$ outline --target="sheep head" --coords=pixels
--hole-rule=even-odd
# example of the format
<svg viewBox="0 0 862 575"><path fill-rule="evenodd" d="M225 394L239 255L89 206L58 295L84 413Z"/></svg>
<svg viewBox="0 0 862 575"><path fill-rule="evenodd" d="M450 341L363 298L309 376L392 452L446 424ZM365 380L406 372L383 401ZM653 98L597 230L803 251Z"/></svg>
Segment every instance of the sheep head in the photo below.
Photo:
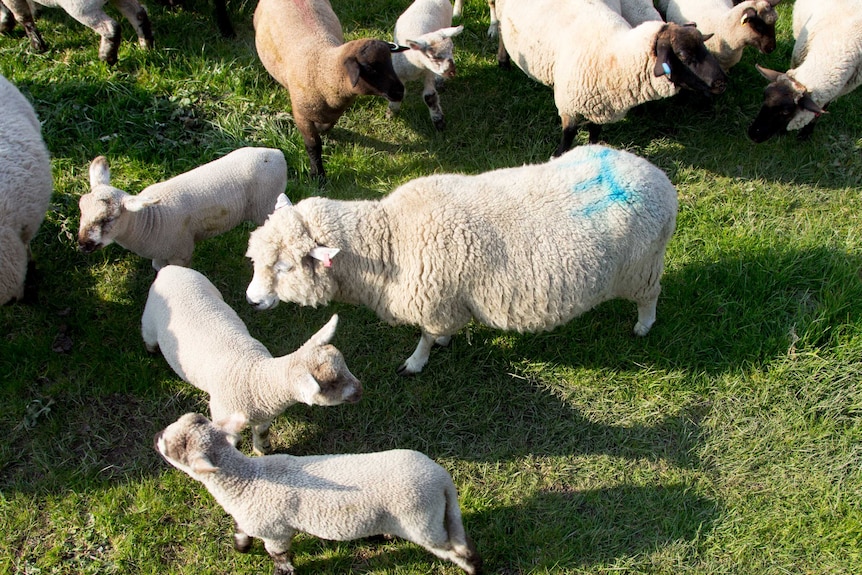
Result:
<svg viewBox="0 0 862 575"><path fill-rule="evenodd" d="M771 53L776 47L775 25L778 17L774 7L780 0L749 0L737 6L737 10L741 9L740 25L746 28L748 34L746 44L754 46L762 53Z"/></svg>
<svg viewBox="0 0 862 575"><path fill-rule="evenodd" d="M255 272L246 292L247 300L257 309L263 310L275 307L279 301L287 301L310 306L326 305L334 297L336 285L331 268L338 264L333 263L337 249L318 245L311 236L303 219L294 206L286 206L275 211L262 226L251 233L246 254L252 261Z"/></svg>
<svg viewBox="0 0 862 575"><path fill-rule="evenodd" d="M814 101L805 86L787 74L772 70L756 65L757 70L770 82L764 90L764 101L757 116L748 129L748 135L756 143L764 142L777 133L789 129L800 129L825 111Z"/></svg>
<svg viewBox="0 0 862 575"><path fill-rule="evenodd" d="M123 213L138 211L158 202L158 199L129 195L124 191L110 185L110 172L107 160L104 156L99 156L91 162L89 170L91 192L79 198L80 220L78 234L78 245L80 250L87 254L111 244L120 232Z"/></svg>
<svg viewBox="0 0 862 575"><path fill-rule="evenodd" d="M390 101L400 102L404 95L404 87L394 70L390 54L401 49L381 40L362 39L349 42L342 45L343 55L343 62L351 92L357 95L371 95L383 97Z"/></svg>
<svg viewBox="0 0 862 575"><path fill-rule="evenodd" d="M694 24L680 25L669 23L660 29L656 37L654 75L658 77L665 75L676 87L718 94L722 93L726 88L727 78L718 61L707 49L704 43L712 34L703 35Z"/></svg>
<svg viewBox="0 0 862 575"><path fill-rule="evenodd" d="M407 45L414 51L421 55L421 59L425 68L440 76L449 78L455 76L456 70L453 56L454 44L451 38L463 32L463 26L445 28L419 36L415 40L407 39Z"/></svg>
<svg viewBox="0 0 862 575"><path fill-rule="evenodd" d="M154 447L168 463L193 477L218 472L218 462L223 451L235 449L230 438L239 433L248 422L243 414L237 414L216 425L199 413L188 413L154 436Z"/></svg>
<svg viewBox="0 0 862 575"><path fill-rule="evenodd" d="M334 406L343 403L355 403L361 399L362 386L359 380L351 373L341 352L330 343L335 333L339 316L334 315L325 325L293 354L302 367L307 370L307 377L300 385L301 401L308 405Z"/></svg>

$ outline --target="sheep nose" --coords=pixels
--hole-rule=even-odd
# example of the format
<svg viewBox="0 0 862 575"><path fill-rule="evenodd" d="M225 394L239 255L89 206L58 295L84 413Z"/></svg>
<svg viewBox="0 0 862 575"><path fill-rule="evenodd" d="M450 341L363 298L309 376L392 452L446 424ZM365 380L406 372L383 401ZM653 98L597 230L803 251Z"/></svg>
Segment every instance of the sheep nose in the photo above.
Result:
<svg viewBox="0 0 862 575"><path fill-rule="evenodd" d="M80 241L79 239L78 246L79 250L84 253L88 254L93 252L97 249L97 244L91 240Z"/></svg>
<svg viewBox="0 0 862 575"><path fill-rule="evenodd" d="M447 78L451 78L455 76L456 74L456 67L454 63L455 62L451 62L447 67L444 72L443 76Z"/></svg>
<svg viewBox="0 0 862 575"><path fill-rule="evenodd" d="M726 80L722 79L719 79L712 82L710 89L711 93L716 94L721 94L726 90L727 84Z"/></svg>

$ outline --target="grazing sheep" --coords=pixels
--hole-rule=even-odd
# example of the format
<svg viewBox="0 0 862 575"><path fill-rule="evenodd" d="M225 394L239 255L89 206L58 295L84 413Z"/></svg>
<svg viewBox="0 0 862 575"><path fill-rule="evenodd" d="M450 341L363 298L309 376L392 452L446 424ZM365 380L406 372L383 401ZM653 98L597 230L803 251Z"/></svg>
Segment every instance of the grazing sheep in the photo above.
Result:
<svg viewBox="0 0 862 575"><path fill-rule="evenodd" d="M188 266L191 260L195 243L227 231L244 221L252 221L260 226L274 209L278 196L286 189L287 169L283 153L276 149L247 147L236 150L223 157L163 182L151 185L135 196L110 185L110 174L107 161L103 156L95 158L90 165L91 192L81 197L79 203L81 215L78 236L79 248L87 254L114 242L143 257L153 259L152 264L156 271L169 264Z"/></svg>
<svg viewBox="0 0 862 575"><path fill-rule="evenodd" d="M234 546L239 552L248 552L252 537L261 539L275 564L275 575L287 575L295 572L290 559L290 542L297 531L325 539L342 541L384 534L396 535L420 545L438 557L451 561L470 575L481 573L482 561L464 530L456 488L447 471L422 453L403 449L372 453L306 456L300 457L283 454L249 458L233 447L229 437L239 431L245 423L242 418L233 417L215 424L199 413L187 413L154 437L155 448L169 463L203 485L236 523Z"/></svg>
<svg viewBox="0 0 862 575"><path fill-rule="evenodd" d="M0 101L5 109L0 118L0 211L0 305L24 297L24 289L30 258L29 243L37 232L45 216L53 190L51 167L49 153L41 134L41 126L32 105L16 87L0 74Z"/></svg>
<svg viewBox="0 0 862 575"><path fill-rule="evenodd" d="M815 121L832 101L855 90L862 82L862 11L857 0L837 0L826 2L811 0L796 0L793 11L793 32L796 39L791 60L791 68L784 73L757 66L762 75L770 82L766 87L763 105L748 131L749 138L759 143L784 130L800 130L799 138L808 138L814 129Z"/></svg>
<svg viewBox="0 0 862 575"><path fill-rule="evenodd" d="M46 45L35 25L31 2L44 6L61 8L76 20L95 31L101 38L99 58L111 66L118 61L118 50L122 35L119 23L105 13L104 8L107 0L1 0L0 5L0 32L8 32L13 28L16 20L22 24L34 50L40 52L46 51ZM154 43L151 25L146 9L136 0L110 0L112 5L131 23L138 37L141 48L151 49Z"/></svg>
<svg viewBox="0 0 862 575"><path fill-rule="evenodd" d="M502 67L508 67L511 60L530 77L543 84L553 87L555 103L562 122L562 140L553 155L558 156L570 148L582 119L588 122L590 144L598 142L602 124L620 121L632 107L650 101L675 95L682 88L719 93L726 88L726 76L714 56L707 51L704 42L710 36L703 36L695 27L649 21L632 28L616 9L601 0L533 0L526 2L496 0L496 12L501 21L498 61Z"/></svg>
<svg viewBox="0 0 862 575"><path fill-rule="evenodd" d="M419 79L423 79L423 98L428 108L432 122L437 130L443 130L445 126L445 119L439 100L436 83L444 78L450 78L455 75L456 69L453 57L453 43L451 38L463 32L463 26L451 27L452 17L452 6L448 0L415 0L397 20L394 31L394 40L396 44L409 46L410 50L392 55L393 68L402 83ZM400 101L390 101L387 112L389 116L396 114L400 108Z"/></svg>
<svg viewBox="0 0 862 575"><path fill-rule="evenodd" d="M706 42L707 49L716 57L725 72L738 63L746 46L753 46L763 53L770 53L776 48L775 26L778 16L774 8L781 0L748 0L738 3L734 6L731 0L658 0L659 8L668 21L680 23L696 22L699 29L712 35Z"/></svg>
<svg viewBox="0 0 862 575"><path fill-rule="evenodd" d="M315 306L335 300L367 305L388 323L420 325L422 334L416 350L397 370L404 375L421 372L433 343L444 344L472 319L494 328L527 332L553 329L609 299L623 297L638 303L637 335L645 335L654 322L665 248L674 228L677 209L677 192L663 172L637 155L600 146L583 146L547 163L493 171L477 175L435 175L409 181L380 201L341 201L310 197L291 207L278 208L264 225L251 233L247 254L254 263L254 276L247 290L247 300L259 309L273 308L280 300Z"/></svg>
<svg viewBox="0 0 862 575"><path fill-rule="evenodd" d="M150 289L142 318L142 336L149 352L160 350L167 361L181 378L209 394L210 413L215 420L240 412L252 423L253 452L261 454L270 450L269 429L271 422L289 406L299 402L311 405L336 405L360 400L362 385L350 372L340 351L329 343L334 335L338 320L337 314L301 347L290 354L275 359L261 342L251 337L245 325L214 285L204 276L193 269L167 265L158 274Z"/></svg>
<svg viewBox="0 0 862 575"><path fill-rule="evenodd" d="M310 177L324 179L321 133L328 132L358 95L377 95L392 101L403 100L404 87L392 67L391 52L400 48L381 40L361 39L345 43L340 23L327 0L260 0L254 14L255 40L259 58L270 75L289 91L293 118L302 136L310 161Z"/></svg>

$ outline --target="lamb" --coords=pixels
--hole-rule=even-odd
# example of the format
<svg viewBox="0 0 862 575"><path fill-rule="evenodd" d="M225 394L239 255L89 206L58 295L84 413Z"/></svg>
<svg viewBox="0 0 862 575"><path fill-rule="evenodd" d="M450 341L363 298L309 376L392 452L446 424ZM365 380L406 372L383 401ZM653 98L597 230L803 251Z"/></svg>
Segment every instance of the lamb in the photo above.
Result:
<svg viewBox="0 0 862 575"><path fill-rule="evenodd" d="M443 78L450 78L455 75L456 69L453 57L453 43L451 38L463 32L463 26L451 27L453 10L449 0L415 0L397 20L394 31L394 42L399 45L408 45L410 50L392 55L393 67L402 84L422 78L424 87L423 98L429 109L429 113L433 124L437 130L443 130L445 126L445 119L439 100L436 84ZM389 117L399 112L401 102L390 101L387 112Z"/></svg>
<svg viewBox="0 0 862 575"><path fill-rule="evenodd" d="M778 16L774 8L781 0L746 0L734 6L732 0L658 0L659 8L668 20L682 24L689 22L696 22L699 29L713 34L706 42L707 49L717 58L722 68L726 72L741 60L743 51L746 46L753 46L762 53L769 54L776 48L775 26Z"/></svg>
<svg viewBox="0 0 862 575"><path fill-rule="evenodd" d="M291 354L274 358L262 343L251 337L245 325L233 309L224 301L220 292L206 277L193 269L176 266L167 266L159 271L150 289L142 318L142 334L147 350L153 353L160 350L168 363L183 380L208 393L212 418L219 419L241 412L252 424L253 452L260 454L270 451L269 430L272 420L294 403L330 406L346 402L355 403L361 398L362 386L349 370L340 351L330 344L339 320L337 314L301 347Z"/></svg>
<svg viewBox="0 0 862 575"><path fill-rule="evenodd" d="M749 138L759 143L784 130L798 130L801 139L811 136L816 120L834 99L854 91L862 82L862 13L857 2L850 0L838 0L830 2L819 2L811 0L796 0L793 11L793 32L796 39L791 59L791 68L784 73L757 66L758 70L769 82L765 90L764 103L748 131Z"/></svg>
<svg viewBox="0 0 862 575"><path fill-rule="evenodd" d="M281 300L317 307L333 300L366 305L387 323L419 325L422 333L415 351L397 370L401 375L418 374L427 362L432 344L447 345L451 336L473 319L492 328L529 332L553 329L609 299L621 297L636 301L639 311L634 333L645 336L654 322L666 244L674 230L677 208L676 190L662 171L637 155L601 146L583 146L547 163L493 171L477 175L435 175L412 180L379 201L339 201L316 197L276 210L264 225L251 233L246 255L253 261L254 275L245 295L257 309L271 309Z"/></svg>
<svg viewBox="0 0 862 575"><path fill-rule="evenodd" d="M122 35L119 23L107 15L104 10L106 0L1 0L0 5L0 32L10 32L14 27L16 20L22 24L33 49L38 52L43 52L48 48L35 25L31 1L43 6L62 8L73 18L99 34L101 38L99 58L111 66L118 61L118 51ZM112 5L131 23L138 37L139 45L145 49L151 49L154 44L151 24L146 9L136 0L110 0Z"/></svg>
<svg viewBox="0 0 862 575"><path fill-rule="evenodd" d="M659 21L663 23L664 19L655 6L652 0L605 0L606 4L613 8L633 27L649 21Z"/></svg>
<svg viewBox="0 0 862 575"><path fill-rule="evenodd" d="M156 271L169 264L189 266L196 243L227 231L244 221L252 221L260 226L274 209L278 196L286 190L287 168L283 153L276 149L247 147L236 150L221 158L165 181L151 185L135 196L110 185L110 173L106 157L96 157L89 166L91 191L78 200L81 213L77 244L83 252L89 253L115 242L141 256L152 259L152 264Z"/></svg>
<svg viewBox="0 0 862 575"><path fill-rule="evenodd" d="M302 136L310 161L310 177L324 181L325 175L322 159L322 143L320 134L329 131L358 95L377 95L392 101L402 101L405 89L392 67L391 52L402 48L380 40L360 39L345 43L340 23L327 0L260 0L254 14L255 42L259 58L270 75L289 91L294 121Z"/></svg>
<svg viewBox="0 0 862 575"><path fill-rule="evenodd" d="M703 42L710 36L703 36L695 27L651 21L632 28L619 12L601 0L532 0L528 2L496 0L496 12L502 24L497 59L501 67L509 67L511 59L531 78L553 88L555 101L562 123L562 139L553 155L558 156L570 148L582 119L588 121L589 143L598 143L601 125L621 120L632 107L650 101L675 95L682 88L720 93L726 88L726 76L716 59L707 50Z"/></svg>
<svg viewBox="0 0 862 575"><path fill-rule="evenodd" d="M0 305L24 298L28 264L31 260L30 243L43 222L53 190L52 174L49 153L41 134L41 126L33 107L23 94L4 76L0 75L0 100L3 104L4 112L0 117L0 172L3 176L0 180Z"/></svg>
<svg viewBox="0 0 862 575"><path fill-rule="evenodd" d="M241 552L250 551L253 536L262 540L266 550L275 563L274 575L286 575L295 573L290 557L291 540L297 531L325 539L343 541L383 534L395 535L420 545L438 557L451 561L470 575L481 573L482 561L464 530L455 484L445 469L420 452L402 449L360 454L321 455L300 457L282 454L253 458L245 456L228 439L246 423L240 416L213 423L201 414L186 413L154 437L155 448L168 463L202 483L220 505L235 520L234 548Z"/></svg>

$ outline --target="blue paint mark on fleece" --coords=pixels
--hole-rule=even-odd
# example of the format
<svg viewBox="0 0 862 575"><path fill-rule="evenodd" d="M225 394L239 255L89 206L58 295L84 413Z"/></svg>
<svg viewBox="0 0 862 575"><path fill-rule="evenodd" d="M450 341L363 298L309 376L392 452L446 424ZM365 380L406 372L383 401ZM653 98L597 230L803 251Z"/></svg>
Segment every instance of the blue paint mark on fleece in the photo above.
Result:
<svg viewBox="0 0 862 575"><path fill-rule="evenodd" d="M564 167L571 167L584 164L589 162L598 164L596 176L575 184L572 188L572 193L582 193L590 191L604 190L606 194L588 203L581 211L582 215L590 217L599 212L605 211L615 205L633 203L637 194L631 190L619 179L612 160L619 153L607 148L599 148L598 150L589 154L587 158L565 163Z"/></svg>

